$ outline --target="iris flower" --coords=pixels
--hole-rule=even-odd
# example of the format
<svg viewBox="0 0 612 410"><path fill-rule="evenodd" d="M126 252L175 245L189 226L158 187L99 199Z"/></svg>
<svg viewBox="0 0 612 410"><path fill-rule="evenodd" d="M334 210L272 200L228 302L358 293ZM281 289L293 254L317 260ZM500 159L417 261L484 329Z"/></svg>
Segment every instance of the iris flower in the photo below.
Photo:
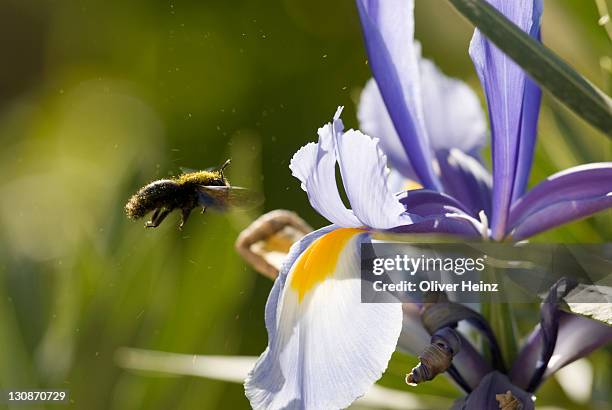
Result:
<svg viewBox="0 0 612 410"><path fill-rule="evenodd" d="M518 241L561 224L582 218L612 206L612 163L589 164L567 169L526 190L534 150L541 92L521 69L476 30L469 49L486 96L490 122L493 172L491 176L478 157L486 136L486 121L476 96L465 84L445 76L430 61L423 59L413 37L413 0L356 0L373 77L363 90L358 113L362 131L344 130L339 109L331 122L320 128L318 142L305 145L293 156L290 167L306 192L311 205L332 224L307 235L292 246L274 284L266 306L265 319L269 338L268 346L245 381L246 394L254 408L278 409L285 408L321 409L344 408L360 396L382 375L394 350L399 346L416 352L427 344L427 333L400 304L362 304L360 300L360 243L374 239L379 232L455 234L462 238ZM491 398L476 393L504 386L520 399L532 392L546 375L610 340L610 329L592 320L558 312L558 297L543 308L542 325L530 337L508 379L466 342L454 360L450 374L468 394L471 406ZM542 5L540 0L489 1L529 35L539 40ZM396 176L388 177L387 156L391 165L413 189L396 194ZM577 323L601 336L587 342L588 332L567 335L567 329ZM351 208L345 206L336 183L336 164Z"/></svg>
<svg viewBox="0 0 612 410"><path fill-rule="evenodd" d="M386 161L375 140L355 130L344 132L339 109L332 122L319 129L319 141L302 147L293 157L290 168L308 194L311 205L333 224L307 235L292 247L274 284L266 306L266 324L269 336L268 346L246 381L246 393L254 408L307 408L318 409L346 407L380 378L396 345L402 326L402 304L361 304L360 244L369 238L372 232L412 223L411 219L397 198L386 185ZM338 164L351 209L347 209L343 203L335 181L336 164Z"/></svg>

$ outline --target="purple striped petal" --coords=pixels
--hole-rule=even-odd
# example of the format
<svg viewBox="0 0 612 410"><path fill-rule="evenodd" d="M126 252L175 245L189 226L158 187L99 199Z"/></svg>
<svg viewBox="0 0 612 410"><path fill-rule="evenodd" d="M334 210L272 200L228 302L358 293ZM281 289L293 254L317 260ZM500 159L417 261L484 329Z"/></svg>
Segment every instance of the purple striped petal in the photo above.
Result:
<svg viewBox="0 0 612 410"><path fill-rule="evenodd" d="M526 190L534 155L537 136L537 127L542 93L538 85L532 79L526 78L525 91L523 98L523 108L518 158L517 169L512 201L514 202L524 194ZM540 32L540 23L533 23L531 36L539 40L541 39ZM541 16L541 9L539 13L534 13L534 16ZM542 6L540 1L536 5Z"/></svg>
<svg viewBox="0 0 612 410"><path fill-rule="evenodd" d="M517 186L524 186L528 173L526 169L518 170L519 166L524 167L531 163L535 133L539 97L527 85L527 78L523 70L500 50L476 30L470 46L470 53L485 93L489 110L491 124L493 171L494 185L493 189L492 232L494 238L499 240L504 237L516 178L519 173L522 181ZM539 35L539 30L534 27L539 25L542 8L541 0L518 0L514 1L488 0L491 4L523 30L533 35Z"/></svg>
<svg viewBox="0 0 612 410"><path fill-rule="evenodd" d="M522 196L526 190L534 154L537 135L537 128L541 99L541 90L537 84L529 78L526 78L525 91L523 101L523 111L516 177L513 193L512 201L516 200ZM543 11L543 5L542 0L538 0L534 2L534 11L532 17L532 25L529 33L531 37L541 42L541 18Z"/></svg>
<svg viewBox="0 0 612 410"><path fill-rule="evenodd" d="M583 199L571 200L557 203L531 214L512 230L508 237L516 241L524 239L566 223L584 218L598 212L612 207L612 192L606 195Z"/></svg>
<svg viewBox="0 0 612 410"><path fill-rule="evenodd" d="M423 217L436 216L442 216L448 213L460 213L458 212L468 213L461 203L452 197L448 195L435 191L423 189L407 191L399 195L399 200L404 206L407 212Z"/></svg>
<svg viewBox="0 0 612 410"><path fill-rule="evenodd" d="M437 157L442 181L446 192L462 203L467 210L472 216L476 216L483 209L487 215L491 215L491 187L492 183L491 176L487 169L477 160L473 157L464 153L457 149L437 151Z"/></svg>
<svg viewBox="0 0 612 410"><path fill-rule="evenodd" d="M393 229L393 232L411 234L422 233L455 235L463 237L474 238L479 238L483 235L483 231L487 227L483 227L481 221L475 219L469 212L464 205L451 196L431 190L422 189L403 192L399 197L407 212L412 215L424 218L420 220L413 218L414 222L410 225L399 226Z"/></svg>
<svg viewBox="0 0 612 410"><path fill-rule="evenodd" d="M535 148L537 133L537 127L541 97L541 90L529 77L526 81L524 98L518 159L515 182L512 201L516 200L524 194L526 189L531 169Z"/></svg>
<svg viewBox="0 0 612 410"><path fill-rule="evenodd" d="M391 232L405 234L436 234L457 236L463 238L471 238L476 239L481 238L482 234L474 225L466 219L462 219L446 216L432 216L408 225L399 226L390 230Z"/></svg>
<svg viewBox="0 0 612 410"><path fill-rule="evenodd" d="M439 181L433 170L430 152L431 148L428 139L423 116L418 66L418 55L413 38L414 31L413 0L357 0L357 5L362 25L366 49L373 74L401 142L416 174L424 187L441 190Z"/></svg>
<svg viewBox="0 0 612 410"><path fill-rule="evenodd" d="M513 205L510 214L509 224L511 231L509 235L514 240L520 240L568 222L586 217L596 212L612 207L612 162L587 164L571 168L553 175L535 187Z"/></svg>

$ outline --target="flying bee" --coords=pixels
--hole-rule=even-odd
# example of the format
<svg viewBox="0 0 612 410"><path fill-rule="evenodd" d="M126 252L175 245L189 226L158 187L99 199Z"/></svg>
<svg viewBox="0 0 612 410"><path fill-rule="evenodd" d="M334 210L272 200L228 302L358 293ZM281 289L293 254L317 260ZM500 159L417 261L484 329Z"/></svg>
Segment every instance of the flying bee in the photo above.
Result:
<svg viewBox="0 0 612 410"><path fill-rule="evenodd" d="M230 164L229 158L221 167L215 170L209 170L185 172L179 176L168 179L162 179L154 181L138 190L129 200L125 206L125 212L130 219L140 219L150 212L154 212L150 221L146 222L145 227L157 227L173 210L181 210L181 221L179 225L179 229L183 228L192 210L197 207L201 207L203 214L208 208L223 211L233 207L241 207L254 206L260 203L260 197L248 189L240 187L231 186L223 173L224 169Z"/></svg>

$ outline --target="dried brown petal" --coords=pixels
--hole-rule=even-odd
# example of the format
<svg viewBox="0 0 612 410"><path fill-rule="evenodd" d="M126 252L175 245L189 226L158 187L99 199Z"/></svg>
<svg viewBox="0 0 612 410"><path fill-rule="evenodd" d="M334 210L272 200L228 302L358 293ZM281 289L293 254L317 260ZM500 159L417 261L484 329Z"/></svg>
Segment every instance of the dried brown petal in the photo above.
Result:
<svg viewBox="0 0 612 410"><path fill-rule="evenodd" d="M406 383L410 385L416 385L422 382L431 380L439 374L443 373L451 366L453 357L457 354L460 348L460 338L453 329L447 327L440 330L432 335L431 342L419 356L420 363L406 376Z"/></svg>
<svg viewBox="0 0 612 410"><path fill-rule="evenodd" d="M237 239L235 246L239 254L256 270L265 276L274 279L278 276L280 267L292 244L296 242L308 233L312 232L312 228L294 212L283 210L274 210L261 216L242 232Z"/></svg>

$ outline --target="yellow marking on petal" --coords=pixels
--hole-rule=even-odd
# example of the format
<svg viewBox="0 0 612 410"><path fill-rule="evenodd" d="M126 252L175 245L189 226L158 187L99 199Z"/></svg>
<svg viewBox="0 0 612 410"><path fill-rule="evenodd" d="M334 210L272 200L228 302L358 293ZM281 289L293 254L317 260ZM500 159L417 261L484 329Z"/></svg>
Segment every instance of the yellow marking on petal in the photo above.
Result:
<svg viewBox="0 0 612 410"><path fill-rule="evenodd" d="M404 185L404 190L408 191L413 190L422 189L423 187L422 185L415 181L410 179L406 179Z"/></svg>
<svg viewBox="0 0 612 410"><path fill-rule="evenodd" d="M297 292L301 303L305 295L317 284L323 281L334 272L340 254L349 240L355 235L364 231L360 229L350 228L340 228L328 233L314 241L300 256L296 262L292 275L291 288Z"/></svg>

